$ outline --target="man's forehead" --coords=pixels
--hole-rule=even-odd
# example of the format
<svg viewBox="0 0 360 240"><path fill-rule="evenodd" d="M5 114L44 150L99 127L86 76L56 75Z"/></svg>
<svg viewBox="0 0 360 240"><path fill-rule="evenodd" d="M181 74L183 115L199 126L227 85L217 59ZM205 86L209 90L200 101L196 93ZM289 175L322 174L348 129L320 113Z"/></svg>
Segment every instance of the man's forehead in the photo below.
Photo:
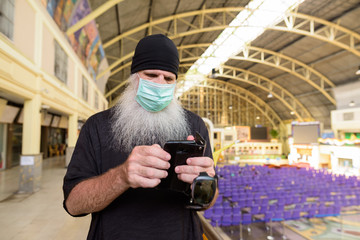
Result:
<svg viewBox="0 0 360 240"><path fill-rule="evenodd" d="M176 75L174 73L167 71L156 69L147 69L145 70L139 71L144 73L147 74L163 74L165 76L172 77L176 78Z"/></svg>

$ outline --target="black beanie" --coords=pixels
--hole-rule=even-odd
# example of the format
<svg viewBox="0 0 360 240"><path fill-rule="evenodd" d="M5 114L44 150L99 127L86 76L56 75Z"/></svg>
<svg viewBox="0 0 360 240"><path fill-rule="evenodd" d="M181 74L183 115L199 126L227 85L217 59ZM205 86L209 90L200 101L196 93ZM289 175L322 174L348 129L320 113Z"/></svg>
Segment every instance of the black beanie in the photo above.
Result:
<svg viewBox="0 0 360 240"><path fill-rule="evenodd" d="M175 74L177 79L178 74L179 64L179 57L177 49L174 43L169 38L164 35L160 34L153 35L147 36L139 41L136 47L132 62L131 69L132 74L137 72L141 70L153 69L157 69L166 71L171 72Z"/></svg>

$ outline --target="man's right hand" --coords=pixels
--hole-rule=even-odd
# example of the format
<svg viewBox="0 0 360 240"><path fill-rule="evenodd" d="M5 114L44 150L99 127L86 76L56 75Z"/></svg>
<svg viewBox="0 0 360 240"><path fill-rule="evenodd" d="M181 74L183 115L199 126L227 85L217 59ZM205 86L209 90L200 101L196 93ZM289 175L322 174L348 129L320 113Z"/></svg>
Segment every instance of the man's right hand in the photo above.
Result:
<svg viewBox="0 0 360 240"><path fill-rule="evenodd" d="M166 170L170 168L170 163L168 162L172 156L162 149L158 144L156 144L149 146L136 146L132 151L127 160L122 165L118 166L120 173L120 177L122 178L123 182L127 183L129 187L136 188L140 187L145 188L152 188L156 186L160 183L162 178L166 178L168 174Z"/></svg>
<svg viewBox="0 0 360 240"><path fill-rule="evenodd" d="M156 144L151 146L138 146L134 148L126 161L122 164L114 168L99 176L85 180L76 185L71 191L65 203L69 212L73 215L96 212L100 211L109 205L113 200L126 191L129 187L136 188L140 187L145 188L152 188L156 186L160 183L161 179L167 176L167 170L170 166L169 162L171 155L162 149L159 145Z"/></svg>

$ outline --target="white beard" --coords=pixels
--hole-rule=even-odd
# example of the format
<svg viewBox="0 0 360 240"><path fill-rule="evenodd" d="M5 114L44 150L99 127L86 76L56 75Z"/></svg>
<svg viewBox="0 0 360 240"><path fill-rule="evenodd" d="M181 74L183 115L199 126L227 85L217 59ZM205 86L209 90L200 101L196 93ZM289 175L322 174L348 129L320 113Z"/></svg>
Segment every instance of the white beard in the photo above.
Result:
<svg viewBox="0 0 360 240"><path fill-rule="evenodd" d="M179 102L174 97L169 105L159 112L149 112L140 106L135 99L139 80L136 74L132 74L128 80L128 85L122 94L118 102L113 108L113 113L111 121L111 131L113 140L112 145L116 150L121 150L127 152L131 152L134 147L140 145L147 145L158 144L163 147L166 141L171 140L186 140L186 138L190 133L189 125L186 118L185 111L181 106Z"/></svg>

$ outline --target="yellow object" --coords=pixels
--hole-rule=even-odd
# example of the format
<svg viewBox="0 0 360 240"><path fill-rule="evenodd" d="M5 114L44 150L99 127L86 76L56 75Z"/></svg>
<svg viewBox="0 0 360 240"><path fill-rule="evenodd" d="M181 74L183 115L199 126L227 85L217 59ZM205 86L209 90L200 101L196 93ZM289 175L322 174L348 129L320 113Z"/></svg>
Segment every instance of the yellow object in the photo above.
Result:
<svg viewBox="0 0 360 240"><path fill-rule="evenodd" d="M216 166L217 163L219 159L221 152L229 148L235 144L239 142L239 140L236 140L236 141L218 150L213 153L214 166Z"/></svg>

